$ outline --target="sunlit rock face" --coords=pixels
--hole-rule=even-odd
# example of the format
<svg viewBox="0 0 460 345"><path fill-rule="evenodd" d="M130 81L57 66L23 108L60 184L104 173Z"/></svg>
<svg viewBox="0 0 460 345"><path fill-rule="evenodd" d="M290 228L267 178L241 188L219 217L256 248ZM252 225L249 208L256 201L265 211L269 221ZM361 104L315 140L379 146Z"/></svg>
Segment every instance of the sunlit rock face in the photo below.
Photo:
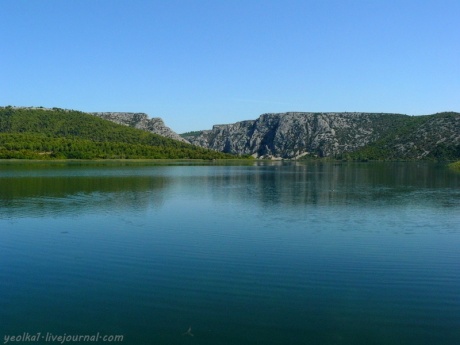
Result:
<svg viewBox="0 0 460 345"><path fill-rule="evenodd" d="M181 137L164 124L163 120L159 117L153 118L149 118L147 114L143 113L114 112L97 112L91 114L99 117L113 122L148 131L162 136L184 142L188 142L187 140Z"/></svg>
<svg viewBox="0 0 460 345"><path fill-rule="evenodd" d="M347 113L312 113L291 112L287 113L274 113L264 114L255 120L245 121L224 125L215 125L212 130L204 130L199 135L189 136L184 136L190 143L220 151L237 154L249 154L259 158L297 158L307 155L313 155L321 157L327 157L358 149L377 139L390 129L392 121L407 116L396 114Z"/></svg>

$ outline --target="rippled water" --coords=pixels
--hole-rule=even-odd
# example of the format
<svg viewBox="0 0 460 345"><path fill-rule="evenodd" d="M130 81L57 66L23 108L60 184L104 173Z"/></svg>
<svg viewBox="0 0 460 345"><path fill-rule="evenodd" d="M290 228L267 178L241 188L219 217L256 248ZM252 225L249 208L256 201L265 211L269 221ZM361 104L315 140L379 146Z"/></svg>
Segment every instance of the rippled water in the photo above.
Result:
<svg viewBox="0 0 460 345"><path fill-rule="evenodd" d="M123 344L438 344L459 344L460 338L460 176L434 164L401 163L369 164L298 163L256 163L244 166L206 166L90 163L0 164L0 336L37 332L59 334L124 334Z"/></svg>

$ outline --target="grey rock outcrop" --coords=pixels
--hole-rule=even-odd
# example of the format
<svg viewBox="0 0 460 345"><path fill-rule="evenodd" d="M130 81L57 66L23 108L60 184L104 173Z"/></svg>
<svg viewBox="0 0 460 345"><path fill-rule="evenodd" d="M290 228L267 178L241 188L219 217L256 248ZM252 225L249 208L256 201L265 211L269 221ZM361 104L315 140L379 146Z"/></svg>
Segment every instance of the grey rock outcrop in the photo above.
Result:
<svg viewBox="0 0 460 345"><path fill-rule="evenodd" d="M179 141L188 143L188 141L180 136L165 125L162 119L157 117L155 118L149 118L147 114L143 113L114 112L113 112L96 112L90 114L113 122L135 128L140 129Z"/></svg>
<svg viewBox="0 0 460 345"><path fill-rule="evenodd" d="M183 135L190 143L200 146L224 152L236 154L248 154L258 158L298 158L305 155L313 155L321 157L333 156L344 152L353 151L378 139L399 120L408 116L396 114L342 113L311 113L289 112L291 113L263 114L256 120L238 122L234 124L220 125L215 125L212 130L202 131L199 135L189 136Z"/></svg>

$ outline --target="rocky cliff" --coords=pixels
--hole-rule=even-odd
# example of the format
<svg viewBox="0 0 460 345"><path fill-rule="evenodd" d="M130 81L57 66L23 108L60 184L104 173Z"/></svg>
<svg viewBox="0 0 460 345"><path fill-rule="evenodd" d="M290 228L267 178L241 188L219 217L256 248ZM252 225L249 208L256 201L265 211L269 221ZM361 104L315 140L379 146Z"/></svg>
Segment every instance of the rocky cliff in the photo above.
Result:
<svg viewBox="0 0 460 345"><path fill-rule="evenodd" d="M431 154L440 144L444 144L455 149L459 143L460 133L460 114L456 113L440 121L442 115L422 116L410 116L398 114L368 113L292 113L263 114L256 120L245 121L224 125L215 125L212 130L207 130L181 135L192 144L224 152L236 154L249 154L259 158L299 158L306 155L312 155L322 157L340 157L345 153L357 151L379 141L387 140L381 144L398 153L391 158L422 158Z"/></svg>
<svg viewBox="0 0 460 345"><path fill-rule="evenodd" d="M391 127L391 120L397 121L405 117L404 115L390 114L341 113L295 113L262 114L257 120L239 122L234 124L214 126L212 130L202 131L198 136L184 136L193 144L225 152L240 154L250 154L259 158L293 158L305 155L314 155L322 157L331 156L347 151L353 151L375 140L384 132Z"/></svg>
<svg viewBox="0 0 460 345"><path fill-rule="evenodd" d="M143 113L112 112L96 112L91 114L113 122L148 131L162 136L184 142L189 142L183 138L166 126L161 118L149 118L147 114Z"/></svg>

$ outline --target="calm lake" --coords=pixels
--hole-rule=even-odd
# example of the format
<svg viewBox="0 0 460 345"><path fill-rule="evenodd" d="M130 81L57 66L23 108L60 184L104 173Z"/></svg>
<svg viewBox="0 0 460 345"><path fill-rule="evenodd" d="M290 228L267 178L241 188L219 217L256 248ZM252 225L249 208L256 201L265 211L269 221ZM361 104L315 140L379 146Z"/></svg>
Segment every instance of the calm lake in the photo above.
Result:
<svg viewBox="0 0 460 345"><path fill-rule="evenodd" d="M175 164L169 165L109 163L2 163L0 167L0 337L39 334L37 343L46 344L45 335L123 335L122 344L363 344L460 345L460 176L440 165L424 163L276 163L253 162L241 166Z"/></svg>

